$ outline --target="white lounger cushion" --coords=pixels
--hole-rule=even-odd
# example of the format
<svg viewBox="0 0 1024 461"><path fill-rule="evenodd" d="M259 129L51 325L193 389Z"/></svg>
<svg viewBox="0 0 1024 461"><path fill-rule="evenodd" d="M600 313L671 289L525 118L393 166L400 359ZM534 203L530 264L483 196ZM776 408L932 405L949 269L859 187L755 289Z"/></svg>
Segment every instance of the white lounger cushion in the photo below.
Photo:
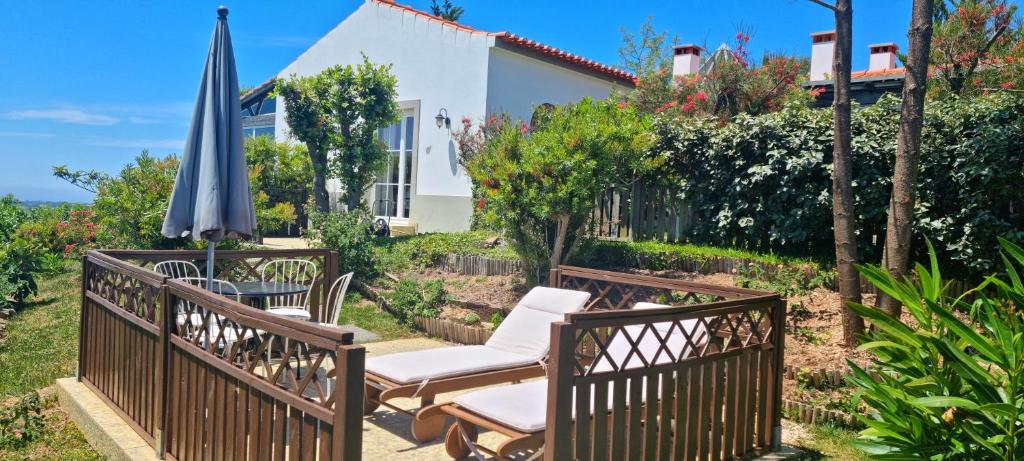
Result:
<svg viewBox="0 0 1024 461"><path fill-rule="evenodd" d="M525 296L483 346L458 346L390 354L366 359L366 370L400 384L418 383L426 379L437 379L536 364L547 355L550 344L550 323L564 319L564 313L580 311L589 299L591 294L585 292L544 287L536 287Z"/></svg>
<svg viewBox="0 0 1024 461"><path fill-rule="evenodd" d="M436 379L528 365L538 363L531 357L497 350L484 346L453 346L390 354L366 359L365 366L367 370L399 384L419 383L425 379Z"/></svg>
<svg viewBox="0 0 1024 461"><path fill-rule="evenodd" d="M547 390L547 379L524 383L478 390L454 398L455 403L482 416L526 433L542 431L546 426ZM625 360L632 347L620 331L607 347L608 353L617 365ZM654 360L661 343L649 330L640 341L638 349L647 362ZM688 356L692 351L679 329L673 329L666 343L675 356L682 350ZM696 343L700 337L707 341L704 326L694 319L681 322L686 332L692 335ZM593 366L595 372L607 372L615 370L603 355ZM634 352L624 368L629 369L645 366L643 361ZM669 333L672 322L663 322L654 325L663 337ZM634 342L638 340L643 326L626 326ZM665 308L670 306L650 303L637 303L633 309ZM663 350L657 357L656 363L670 363L670 358ZM609 383L608 396L610 409L613 396L613 383ZM646 385L642 391L642 399L646 399ZM575 415L575 403L572 408Z"/></svg>
<svg viewBox="0 0 1024 461"><path fill-rule="evenodd" d="M590 293L579 291L545 287L536 287L526 294L485 344L489 348L531 357L536 362L546 358L550 347L550 323L564 320L564 314L581 311L590 297Z"/></svg>

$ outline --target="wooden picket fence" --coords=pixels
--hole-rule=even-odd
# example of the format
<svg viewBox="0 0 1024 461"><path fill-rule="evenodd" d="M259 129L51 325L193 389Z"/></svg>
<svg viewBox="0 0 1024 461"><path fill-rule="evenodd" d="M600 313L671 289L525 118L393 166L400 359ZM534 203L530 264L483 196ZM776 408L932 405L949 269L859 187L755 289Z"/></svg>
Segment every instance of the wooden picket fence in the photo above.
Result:
<svg viewBox="0 0 1024 461"><path fill-rule="evenodd" d="M681 241L690 227L693 217L688 203L668 188L652 187L642 183L636 183L628 187L617 187L606 190L595 198L595 206L592 216L595 235L602 238L633 240L656 240L670 242Z"/></svg>

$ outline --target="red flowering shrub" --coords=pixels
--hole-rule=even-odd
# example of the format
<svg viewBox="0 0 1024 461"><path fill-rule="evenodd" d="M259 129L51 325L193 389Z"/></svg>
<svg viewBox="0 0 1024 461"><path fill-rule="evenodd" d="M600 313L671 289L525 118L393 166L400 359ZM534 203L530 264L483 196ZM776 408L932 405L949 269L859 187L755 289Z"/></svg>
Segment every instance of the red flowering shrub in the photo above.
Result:
<svg viewBox="0 0 1024 461"><path fill-rule="evenodd" d="M663 65L658 71L640 77L635 90L627 95L624 103L632 104L640 110L672 117L707 116L716 117L724 121L740 113L755 115L777 111L790 99L810 100L810 94L799 87L799 81L803 75L801 63L797 59L784 56L766 56L758 67L751 63L748 47L750 36L738 31L732 49L724 49L711 54L708 58L712 62L705 62L703 72L672 78L670 69Z"/></svg>
<svg viewBox="0 0 1024 461"><path fill-rule="evenodd" d="M1017 9L1016 5L1006 0L950 0L943 2L937 2L930 57L931 65L931 78L929 92L932 97L942 97L949 94L962 95L988 94L990 90L1010 90L1018 87L1024 78L1024 69L1021 65L1024 54L1024 46L1021 42L1021 31L1014 19Z"/></svg>

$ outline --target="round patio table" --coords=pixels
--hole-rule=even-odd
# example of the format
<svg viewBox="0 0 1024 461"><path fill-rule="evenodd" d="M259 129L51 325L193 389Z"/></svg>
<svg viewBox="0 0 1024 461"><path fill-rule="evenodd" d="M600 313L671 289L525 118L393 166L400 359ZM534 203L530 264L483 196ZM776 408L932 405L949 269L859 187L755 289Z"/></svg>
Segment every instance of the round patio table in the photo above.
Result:
<svg viewBox="0 0 1024 461"><path fill-rule="evenodd" d="M218 294L225 296L238 296L249 299L254 307L263 308L263 301L269 297L300 294L308 291L309 287L302 284L285 282L269 281L240 281L238 282L231 282L237 290L237 292L229 285L216 285L220 288Z"/></svg>

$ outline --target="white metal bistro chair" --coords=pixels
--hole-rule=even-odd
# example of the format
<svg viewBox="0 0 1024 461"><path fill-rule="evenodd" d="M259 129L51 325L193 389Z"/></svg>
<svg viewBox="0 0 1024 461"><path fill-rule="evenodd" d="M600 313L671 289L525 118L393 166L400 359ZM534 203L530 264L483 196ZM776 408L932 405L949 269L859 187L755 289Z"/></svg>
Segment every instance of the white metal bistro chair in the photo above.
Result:
<svg viewBox="0 0 1024 461"><path fill-rule="evenodd" d="M276 307L303 308L308 311L309 298L314 286L318 273L317 265L311 261L298 259L283 259L266 262L260 269L260 277L262 281L285 282L306 285L309 290L297 294L273 296L266 299L266 306L268 310Z"/></svg>
<svg viewBox="0 0 1024 461"><path fill-rule="evenodd" d="M196 305L185 299L179 299L177 307L177 323L179 327L184 327L188 336L200 334L199 329L203 327L203 320L205 316L205 311L202 306ZM213 313L206 325L208 338L219 338L222 328L225 332L216 347L227 347L239 339L236 326L233 321ZM208 290L234 300L240 302L239 290L234 284L225 280L213 279L208 286L206 279L202 277L181 277L179 280L204 290ZM234 294L222 294L227 291ZM245 337L252 336L248 332Z"/></svg>
<svg viewBox="0 0 1024 461"><path fill-rule="evenodd" d="M321 325L334 327L338 327L338 322L347 290L354 274L350 272L339 277L332 285L329 291L326 299L322 306L318 306L318 318Z"/></svg>
<svg viewBox="0 0 1024 461"><path fill-rule="evenodd" d="M196 265L189 261L179 260L169 260L159 262L154 266L153 270L161 274L175 279L192 278L197 278L201 277L200 271Z"/></svg>

